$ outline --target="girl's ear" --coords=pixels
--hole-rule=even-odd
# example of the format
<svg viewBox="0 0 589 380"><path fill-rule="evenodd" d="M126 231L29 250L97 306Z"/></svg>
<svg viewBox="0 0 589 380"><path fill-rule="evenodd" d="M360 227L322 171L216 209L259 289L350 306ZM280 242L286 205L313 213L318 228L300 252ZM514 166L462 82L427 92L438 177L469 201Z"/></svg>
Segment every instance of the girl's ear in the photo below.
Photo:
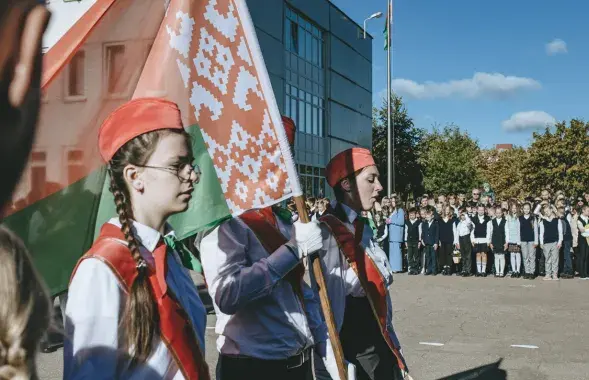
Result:
<svg viewBox="0 0 589 380"><path fill-rule="evenodd" d="M133 165L127 165L123 171L123 176L126 183L132 188L138 192L143 192L144 188L144 184L140 177L140 173L139 168Z"/></svg>

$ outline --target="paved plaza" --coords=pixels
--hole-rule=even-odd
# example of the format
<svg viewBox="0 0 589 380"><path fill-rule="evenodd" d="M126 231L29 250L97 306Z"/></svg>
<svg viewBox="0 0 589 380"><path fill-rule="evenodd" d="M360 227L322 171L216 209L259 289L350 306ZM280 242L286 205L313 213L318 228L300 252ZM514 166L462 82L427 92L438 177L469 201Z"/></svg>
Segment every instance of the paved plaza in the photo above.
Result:
<svg viewBox="0 0 589 380"><path fill-rule="evenodd" d="M507 379L528 380L589 380L589 282L579 280L543 281L539 278L535 280L482 278L408 276L404 273L395 276L393 295L395 306L395 324L407 360L415 380L429 380L440 379L476 367L502 360L500 367L507 372ZM62 350L52 354L41 354L39 358L39 371L41 380L61 380ZM207 359L214 373L216 363L215 338L213 329L215 317L211 315L208 320L207 339Z"/></svg>

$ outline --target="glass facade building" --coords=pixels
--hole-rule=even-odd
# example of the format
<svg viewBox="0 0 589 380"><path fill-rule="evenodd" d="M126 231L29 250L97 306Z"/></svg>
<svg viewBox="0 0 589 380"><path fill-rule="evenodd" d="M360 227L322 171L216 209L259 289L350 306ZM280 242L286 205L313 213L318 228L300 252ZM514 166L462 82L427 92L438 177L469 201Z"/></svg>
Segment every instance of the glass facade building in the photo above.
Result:
<svg viewBox="0 0 589 380"><path fill-rule="evenodd" d="M364 39L362 28L328 0L247 0L280 111L294 120L298 129L295 147L295 157L300 175L302 188L307 196L332 197L332 192L325 180L324 168L331 157L348 147L359 146L371 148L372 68L372 37Z"/></svg>

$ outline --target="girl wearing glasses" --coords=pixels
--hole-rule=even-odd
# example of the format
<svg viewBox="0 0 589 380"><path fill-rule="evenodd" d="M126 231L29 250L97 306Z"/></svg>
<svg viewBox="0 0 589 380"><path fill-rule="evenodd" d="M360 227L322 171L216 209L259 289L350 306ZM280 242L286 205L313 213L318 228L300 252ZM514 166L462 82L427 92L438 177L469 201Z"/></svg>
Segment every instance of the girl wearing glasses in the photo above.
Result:
<svg viewBox="0 0 589 380"><path fill-rule="evenodd" d="M99 132L99 151L107 165L118 216L103 225L99 236L91 248L78 262L69 287L69 298L66 309L66 340L64 352L64 378L93 378L97 373L102 378L147 379L151 378L180 379L209 379L209 373L204 358L204 332L206 324L206 312L188 272L182 265L182 259L188 253L175 238L174 233L166 222L171 215L186 211L199 174L192 165L193 158L188 136L183 129L179 109L175 104L162 99L143 98L130 101L113 112L102 125Z"/></svg>

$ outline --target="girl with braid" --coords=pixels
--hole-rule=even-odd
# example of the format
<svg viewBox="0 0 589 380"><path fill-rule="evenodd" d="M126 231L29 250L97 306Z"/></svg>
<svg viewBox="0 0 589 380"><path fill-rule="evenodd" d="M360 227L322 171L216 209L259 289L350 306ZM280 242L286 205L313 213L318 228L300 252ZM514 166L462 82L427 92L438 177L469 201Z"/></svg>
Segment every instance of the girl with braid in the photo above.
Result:
<svg viewBox="0 0 589 380"><path fill-rule="evenodd" d="M180 112L176 104L157 98L141 98L130 101L113 112L105 121L98 132L99 151L107 165L118 216L103 225L99 236L90 249L79 261L71 280L66 311L66 340L64 352L64 379L79 378L138 379L209 379L209 371L204 359L204 334L206 323L206 312L188 272L182 265L189 253L175 237L173 230L166 222L169 216L185 211L188 207L194 185L199 180L200 172L194 164L188 136L183 129Z"/></svg>

